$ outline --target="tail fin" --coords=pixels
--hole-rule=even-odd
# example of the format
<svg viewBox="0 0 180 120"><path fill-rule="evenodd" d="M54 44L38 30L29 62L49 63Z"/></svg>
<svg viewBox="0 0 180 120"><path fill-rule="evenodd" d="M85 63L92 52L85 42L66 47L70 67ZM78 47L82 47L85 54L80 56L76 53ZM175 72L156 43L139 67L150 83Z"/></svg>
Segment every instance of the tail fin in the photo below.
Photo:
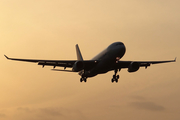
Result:
<svg viewBox="0 0 180 120"><path fill-rule="evenodd" d="M77 56L77 60L82 61L83 61L83 58L80 51L78 44L76 44L76 50Z"/></svg>

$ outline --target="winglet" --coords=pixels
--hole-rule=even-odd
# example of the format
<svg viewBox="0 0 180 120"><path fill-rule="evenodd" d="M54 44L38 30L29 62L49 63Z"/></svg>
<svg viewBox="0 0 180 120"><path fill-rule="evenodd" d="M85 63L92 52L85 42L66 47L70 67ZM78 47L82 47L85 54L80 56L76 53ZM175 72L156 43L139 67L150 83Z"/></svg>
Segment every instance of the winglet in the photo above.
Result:
<svg viewBox="0 0 180 120"><path fill-rule="evenodd" d="M176 62L176 58L178 57L175 57L174 62Z"/></svg>
<svg viewBox="0 0 180 120"><path fill-rule="evenodd" d="M9 59L5 54L4 56L8 59Z"/></svg>

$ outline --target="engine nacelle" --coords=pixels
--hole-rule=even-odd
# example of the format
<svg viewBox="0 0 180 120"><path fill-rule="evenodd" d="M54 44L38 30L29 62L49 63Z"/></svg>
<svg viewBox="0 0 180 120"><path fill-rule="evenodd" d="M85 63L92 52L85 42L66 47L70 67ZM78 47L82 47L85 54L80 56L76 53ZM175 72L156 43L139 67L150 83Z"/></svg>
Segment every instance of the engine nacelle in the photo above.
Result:
<svg viewBox="0 0 180 120"><path fill-rule="evenodd" d="M128 68L128 72L134 72L138 70L140 66L138 62L131 62L131 63Z"/></svg>
<svg viewBox="0 0 180 120"><path fill-rule="evenodd" d="M84 69L84 65L83 61L76 61L73 66L72 71L77 72L82 71L80 70Z"/></svg>

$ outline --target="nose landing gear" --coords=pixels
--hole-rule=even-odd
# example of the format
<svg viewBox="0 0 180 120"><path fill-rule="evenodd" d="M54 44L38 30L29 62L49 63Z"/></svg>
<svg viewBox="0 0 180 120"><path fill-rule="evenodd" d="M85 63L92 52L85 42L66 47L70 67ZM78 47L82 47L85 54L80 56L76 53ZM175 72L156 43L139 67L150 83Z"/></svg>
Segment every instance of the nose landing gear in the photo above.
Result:
<svg viewBox="0 0 180 120"><path fill-rule="evenodd" d="M112 79L111 81L113 84L114 80L117 84L119 77L119 75L116 75L118 71L116 68L115 73L116 74L114 74ZM119 70L120 72L120 69Z"/></svg>
<svg viewBox="0 0 180 120"><path fill-rule="evenodd" d="M119 77L119 75L115 76L114 74L113 77L111 81L113 84L114 80L117 84Z"/></svg>

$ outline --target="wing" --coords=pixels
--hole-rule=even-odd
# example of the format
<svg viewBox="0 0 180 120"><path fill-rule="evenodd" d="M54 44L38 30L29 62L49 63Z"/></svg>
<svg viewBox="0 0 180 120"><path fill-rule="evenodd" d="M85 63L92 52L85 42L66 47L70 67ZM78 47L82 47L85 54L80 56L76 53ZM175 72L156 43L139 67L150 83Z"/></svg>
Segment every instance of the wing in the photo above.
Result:
<svg viewBox="0 0 180 120"><path fill-rule="evenodd" d="M5 55L4 55L7 59L11 60L20 61L27 62L38 63L38 65L42 65L43 67L46 66L53 66L55 68L56 66L61 67L65 67L63 68L69 67L67 68L72 68L74 64L77 60L48 60L32 59L22 59L14 58L10 58ZM98 63L96 62L98 61L93 60L87 60L83 61L84 63L84 69L89 69Z"/></svg>
<svg viewBox="0 0 180 120"><path fill-rule="evenodd" d="M176 57L174 60L160 61L118 61L117 65L116 63L116 68L120 69L121 68L128 68L131 63L134 62L138 63L140 67L145 67L146 68L152 64L156 64L165 63L172 62L176 62Z"/></svg>
<svg viewBox="0 0 180 120"><path fill-rule="evenodd" d="M7 59L11 60L20 61L27 62L38 63L38 65L42 65L43 67L46 66L52 66L57 67L55 66L66 67L73 67L73 64L77 61L73 60L72 61L70 60L45 60L31 59L22 59L14 58L10 58L5 55L4 55Z"/></svg>

